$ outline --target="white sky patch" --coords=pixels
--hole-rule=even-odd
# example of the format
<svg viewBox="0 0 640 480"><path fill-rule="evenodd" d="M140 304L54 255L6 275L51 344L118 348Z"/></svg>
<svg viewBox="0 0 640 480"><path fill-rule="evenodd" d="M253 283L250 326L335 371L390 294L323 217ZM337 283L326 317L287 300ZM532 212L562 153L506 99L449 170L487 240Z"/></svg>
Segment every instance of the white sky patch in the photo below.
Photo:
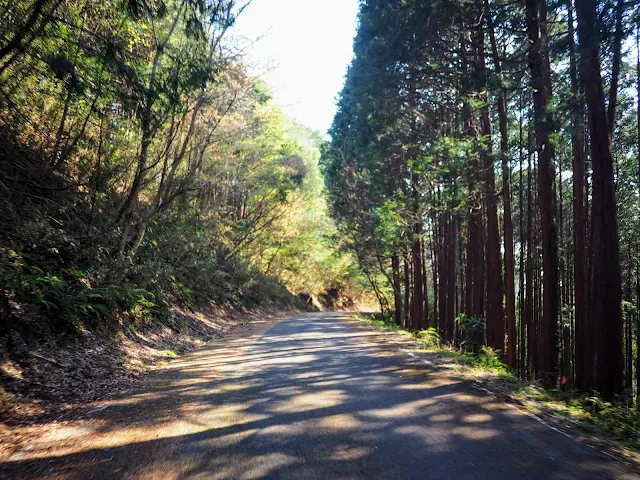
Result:
<svg viewBox="0 0 640 480"><path fill-rule="evenodd" d="M331 124L336 108L336 98L343 86L346 69L352 58L352 48L357 24L358 0L253 0L239 18L232 34L242 45L246 45L246 60L252 72L259 75L271 85L277 103L282 106L285 112L303 124L324 134Z"/></svg>

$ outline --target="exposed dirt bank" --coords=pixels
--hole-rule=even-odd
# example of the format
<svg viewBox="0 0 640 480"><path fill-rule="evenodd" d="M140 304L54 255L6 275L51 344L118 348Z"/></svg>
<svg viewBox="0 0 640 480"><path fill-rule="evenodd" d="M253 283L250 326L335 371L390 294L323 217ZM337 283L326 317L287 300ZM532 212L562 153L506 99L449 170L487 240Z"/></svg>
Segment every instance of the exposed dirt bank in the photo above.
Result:
<svg viewBox="0 0 640 480"><path fill-rule="evenodd" d="M173 359L184 353L228 335L242 326L253 322L278 317L278 311L274 309L237 310L212 307L203 310L193 311L175 308L171 312L171 321L166 323L154 322L121 329L115 334L111 331L87 331L78 336L66 336L30 342L15 334L0 339L0 457L23 448L38 431L38 425L62 422L77 417L89 404L125 393L144 381L145 374L164 366ZM9 355L8 351L20 351L20 355Z"/></svg>

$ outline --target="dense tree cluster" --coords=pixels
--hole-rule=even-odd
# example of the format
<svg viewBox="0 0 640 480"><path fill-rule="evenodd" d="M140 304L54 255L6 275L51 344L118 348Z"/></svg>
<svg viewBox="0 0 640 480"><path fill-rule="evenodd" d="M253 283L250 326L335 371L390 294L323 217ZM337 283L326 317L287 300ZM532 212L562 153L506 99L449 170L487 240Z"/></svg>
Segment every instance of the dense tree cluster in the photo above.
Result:
<svg viewBox="0 0 640 480"><path fill-rule="evenodd" d="M444 342L474 350L486 345L497 350L522 377L539 379L545 385L599 392L607 397L632 390L640 371L635 362L639 352L640 250L639 242L640 150L638 3L621 0L518 1L460 0L408 1L362 0L352 61L322 161L334 215L351 249L374 285L383 313L413 331L435 327Z"/></svg>
<svg viewBox="0 0 640 480"><path fill-rule="evenodd" d="M357 274L347 256L339 261L323 199L323 182L318 166L318 136L285 117L272 100L267 85L247 73L238 50L227 34L246 4L237 0L98 1L76 0L13 0L0 3L0 334L38 315L70 328L86 317L97 318L124 307L134 316L176 301L243 304L290 301L301 290L315 295L328 288L342 288Z"/></svg>

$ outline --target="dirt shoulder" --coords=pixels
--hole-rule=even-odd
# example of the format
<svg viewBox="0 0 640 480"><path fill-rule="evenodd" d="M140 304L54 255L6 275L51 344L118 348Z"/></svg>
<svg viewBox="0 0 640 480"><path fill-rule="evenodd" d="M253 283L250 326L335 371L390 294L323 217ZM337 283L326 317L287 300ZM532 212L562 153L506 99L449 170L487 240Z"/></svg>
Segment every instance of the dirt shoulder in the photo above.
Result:
<svg viewBox="0 0 640 480"><path fill-rule="evenodd" d="M92 331L76 337L65 337L23 346L23 354L17 359L7 354L7 343L24 340L12 338L3 339L5 344L0 346L3 353L0 359L0 458L6 459L25 449L36 439L101 407L101 403L143 387L150 373L167 368L174 360L202 346L213 343L223 337L246 335L288 316L290 312L268 309L238 310L213 307L201 310L171 309L172 320L170 324L153 323L120 330L117 334Z"/></svg>

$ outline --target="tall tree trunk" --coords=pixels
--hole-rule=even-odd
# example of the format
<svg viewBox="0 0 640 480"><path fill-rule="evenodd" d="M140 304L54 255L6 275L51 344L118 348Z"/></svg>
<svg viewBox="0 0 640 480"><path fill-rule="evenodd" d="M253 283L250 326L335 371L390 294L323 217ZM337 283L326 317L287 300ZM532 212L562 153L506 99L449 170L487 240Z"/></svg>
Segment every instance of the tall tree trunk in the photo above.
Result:
<svg viewBox="0 0 640 480"><path fill-rule="evenodd" d="M483 317L485 312L484 307L484 297L485 293L484 284L484 257L483 218L481 206L475 206L472 204L469 209L468 222L467 270L466 286L467 292L467 305L466 312L469 317ZM479 203L480 202L477 194L472 197Z"/></svg>
<svg viewBox="0 0 640 480"><path fill-rule="evenodd" d="M413 329L419 330L423 327L424 317L424 296L422 276L422 267L421 242L422 224L417 221L413 228L414 237L412 243L413 282L413 307L412 311L413 323Z"/></svg>
<svg viewBox="0 0 640 480"><path fill-rule="evenodd" d="M615 123L617 100L619 80L622 56L621 54L623 37L624 37L623 20L625 0L618 0L615 9L615 27L613 43L612 70L607 112L607 122L609 137L612 138L615 127Z"/></svg>
<svg viewBox="0 0 640 480"><path fill-rule="evenodd" d="M392 272L394 295L394 318L397 325L400 326L402 325L403 312L402 303L401 282L400 275L400 261L397 253L392 254Z"/></svg>
<svg viewBox="0 0 640 480"><path fill-rule="evenodd" d="M637 120L637 174L638 200L640 201L640 26L636 26L636 53L637 57L636 70ZM636 374L636 410L640 410L640 308L637 313L636 324L636 360L635 364ZM640 307L640 263L636 268L636 305ZM637 209L640 210L640 203Z"/></svg>
<svg viewBox="0 0 640 480"><path fill-rule="evenodd" d="M526 376L528 377L533 374L533 362L535 343L534 315L533 317L534 305L533 264L533 257L532 250L535 251L533 243L533 211L532 186L531 177L533 173L532 164L533 145L531 128L529 128L528 134L527 189L527 230L526 246L526 284L525 307L525 320L527 335L526 341L527 345L526 352Z"/></svg>
<svg viewBox="0 0 640 480"><path fill-rule="evenodd" d="M542 341L535 341L542 337L542 333L543 295L542 268L541 256L537 248L541 245L541 235L540 214L534 214L533 244L535 248L533 255L533 273L534 277L533 284L534 296L533 300L532 351L532 371L535 378L544 378L544 371L541 370L540 361L544 346ZM540 207L539 198L539 188L534 189L534 200L535 210L537 213Z"/></svg>
<svg viewBox="0 0 640 480"><path fill-rule="evenodd" d="M625 391L632 394L633 384L633 347L632 334L633 314L631 310L628 308L624 315L625 319L625 380L624 385ZM625 296L630 305L633 301L632 277L633 273L633 257L631 241L628 241L628 256L626 290Z"/></svg>
<svg viewBox="0 0 640 480"><path fill-rule="evenodd" d="M521 378L525 378L527 373L526 362L527 339L526 334L525 295L525 248L524 205L524 178L523 174L524 140L522 95L520 95L519 116L519 187L518 191L519 205L519 289L519 319L520 325L518 370Z"/></svg>
<svg viewBox="0 0 640 480"><path fill-rule="evenodd" d="M507 364L513 368L516 364L516 352L517 336L516 332L515 285L515 266L511 196L511 175L509 161L509 147L506 90L503 83L501 61L498 50L492 14L490 7L489 0L486 0L487 17L491 46L494 67L500 83L497 98L497 107L500 136L500 152L502 172L502 195L504 212L503 217L504 252L505 296L505 302L508 344L507 349Z"/></svg>
<svg viewBox="0 0 640 480"><path fill-rule="evenodd" d="M475 156L470 161L467 170L468 197L467 208L467 214L466 283L465 313L470 317L485 317L485 286L484 237L484 211L481 191L478 185L483 167L479 157ZM469 74L467 54L470 42L465 31L461 36L461 56L462 90L467 95L473 94L467 79ZM476 120L472 114L470 102L466 101L463 105L463 137L469 139L476 137L479 129ZM473 38L478 36L478 25L472 32ZM475 54L477 63L477 50ZM477 88L477 84L472 86Z"/></svg>
<svg viewBox="0 0 640 480"><path fill-rule="evenodd" d="M428 271L426 249L424 238L421 242L421 247L423 264L422 267L422 274L424 297L424 322L425 328L428 328L430 323L429 316L429 311L428 276Z"/></svg>
<svg viewBox="0 0 640 480"><path fill-rule="evenodd" d="M456 314L456 318L460 314L464 312L465 287L465 273L464 269L465 265L464 244L464 233L462 223L459 218L456 218L458 237L457 259L458 261L458 275L459 281L457 285L458 290ZM455 333L455 343L458 347L460 343L460 332L456 325L454 325Z"/></svg>
<svg viewBox="0 0 640 480"><path fill-rule="evenodd" d="M433 289L433 319L434 327L438 328L437 327L438 317L438 289L439 281L438 283L437 262L438 264L437 255L437 247L436 243L437 241L436 236L435 215L432 222L432 226L430 246L430 250L432 262L432 270L431 268L433 283L432 281Z"/></svg>
<svg viewBox="0 0 640 480"><path fill-rule="evenodd" d="M456 282L456 227L453 216L449 210L446 215L448 224L448 232L449 234L447 239L448 249L447 300L447 310L446 325L447 339L449 343L453 343L455 339L454 330L455 308Z"/></svg>
<svg viewBox="0 0 640 480"><path fill-rule="evenodd" d="M502 272L499 233L495 187L495 175L493 154L491 144L491 122L487 95L486 90L487 86L483 23L481 21L476 36L478 87L479 96L483 104L480 110L480 132L487 144L482 153L482 165L485 171L485 203L487 222L486 267L486 301L486 330L488 346L503 353L504 349L504 313L502 299Z"/></svg>
<svg viewBox="0 0 640 480"><path fill-rule="evenodd" d="M550 72L548 66L548 43L545 25L546 0L526 0L527 31L530 42L528 58L533 94L535 130L538 159L538 193L541 215L541 222L543 269L543 307L540 325L540 345L537 369L538 376L545 386L551 387L556 385L557 363L557 324L559 307L558 302L558 257L553 188L554 178L554 170L550 137L550 117L547 106L551 97L550 84Z"/></svg>
<svg viewBox="0 0 640 480"><path fill-rule="evenodd" d="M581 74L584 80L591 144L591 154L593 175L591 236L592 242L591 291L592 331L596 338L595 359L596 371L594 388L605 396L622 393L624 364L622 342L623 337L621 303L622 296L618 228L613 166L600 62L599 24L596 8L596 0L576 0L578 23Z"/></svg>
<svg viewBox="0 0 640 480"><path fill-rule="evenodd" d="M448 314L447 303L448 269L447 255L446 251L448 247L447 242L447 232L445 214L444 212L437 215L438 227L438 233L439 237L438 242L439 247L438 252L438 263L439 291L438 295L439 301L439 314L437 327L442 339L446 342L448 341L446 333L446 319Z"/></svg>
<svg viewBox="0 0 640 480"><path fill-rule="evenodd" d="M580 97L574 36L573 0L568 0L567 5L569 14L568 19L569 50L572 103L572 130L573 168L573 211L574 233L574 299L575 333L575 386L579 389L586 389L590 382L592 366L589 344L591 337L587 322L586 273L586 254L585 161L584 157L585 149L584 127L583 123L584 115L584 106L583 101Z"/></svg>
<svg viewBox="0 0 640 480"><path fill-rule="evenodd" d="M408 254L405 252L403 256L404 287L404 294L403 323L405 328L410 330L411 328L410 298L411 286L410 280L411 276L410 267L408 258Z"/></svg>

